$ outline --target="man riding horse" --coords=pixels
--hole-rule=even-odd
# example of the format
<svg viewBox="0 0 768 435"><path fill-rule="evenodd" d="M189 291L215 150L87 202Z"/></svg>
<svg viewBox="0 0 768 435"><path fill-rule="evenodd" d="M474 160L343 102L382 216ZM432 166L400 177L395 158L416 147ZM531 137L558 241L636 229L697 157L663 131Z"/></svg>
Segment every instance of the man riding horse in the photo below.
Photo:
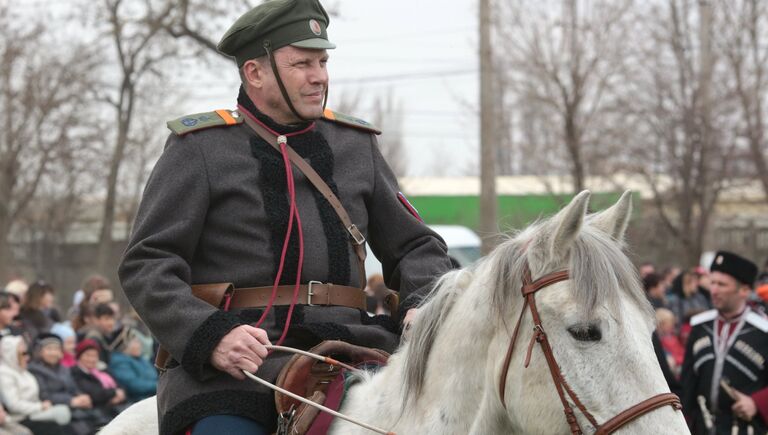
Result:
<svg viewBox="0 0 768 435"><path fill-rule="evenodd" d="M400 324L388 316L371 317L365 312L364 275L365 240L382 262L387 286L400 292L400 312L407 320L428 290L432 280L452 267L443 241L424 224L399 190L396 178L378 150L375 129L366 122L324 109L328 89L327 50L336 47L327 40L328 15L317 0L273 0L260 5L240 17L224 36L217 48L236 60L242 82L237 100L238 108L185 116L168 123L172 132L148 182L119 274L127 297L163 347L158 388L158 410L161 434L273 433L277 419L272 392L243 377L244 369L272 382L289 356L269 355L264 346L276 342L306 350L324 340L340 340L392 352L399 342Z"/></svg>

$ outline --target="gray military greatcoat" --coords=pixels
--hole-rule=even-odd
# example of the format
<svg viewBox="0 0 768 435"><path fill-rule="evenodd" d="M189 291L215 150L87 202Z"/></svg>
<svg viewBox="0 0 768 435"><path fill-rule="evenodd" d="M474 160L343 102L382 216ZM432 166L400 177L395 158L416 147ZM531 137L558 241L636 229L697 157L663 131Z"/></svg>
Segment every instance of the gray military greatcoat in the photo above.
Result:
<svg viewBox="0 0 768 435"><path fill-rule="evenodd" d="M121 284L132 305L173 359L169 369L159 376L158 403L162 434L176 434L207 414L235 414L249 417L274 430L276 418L272 392L249 380L240 381L214 369L208 359L222 337L235 326L255 322L263 312L259 309L220 310L192 296L189 285L232 281L236 287L272 286L287 225L288 209L285 174L280 155L243 123L170 136L165 149L149 179L134 226L133 233L119 269ZM451 268L444 242L399 202L397 181L378 149L373 133L327 120L318 120L312 132L289 138L289 142L333 188L383 266L387 286L400 291L403 310L416 305L434 279ZM301 283L312 280L359 287L357 260L333 211L300 172L294 169L296 196L303 227L305 256ZM325 339L339 339L392 352L398 343L398 324L385 316L371 317L360 310L342 307L297 306L285 345L307 348ZM285 324L287 307L275 307L262 326L276 342ZM274 354L256 374L273 381L288 356ZM281 284L295 283L297 242L293 237ZM259 118L282 133L292 130L259 114ZM239 102L256 111L241 95Z"/></svg>

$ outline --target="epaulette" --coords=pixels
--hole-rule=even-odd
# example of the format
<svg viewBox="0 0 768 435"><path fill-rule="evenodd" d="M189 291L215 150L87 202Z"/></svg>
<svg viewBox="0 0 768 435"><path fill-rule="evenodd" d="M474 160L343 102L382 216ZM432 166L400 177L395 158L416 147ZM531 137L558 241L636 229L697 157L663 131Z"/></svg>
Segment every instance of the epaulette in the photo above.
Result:
<svg viewBox="0 0 768 435"><path fill-rule="evenodd" d="M358 118L336 112L326 108L323 114L323 118L330 121L343 125L355 128L378 135L381 134L381 131L368 122Z"/></svg>
<svg viewBox="0 0 768 435"><path fill-rule="evenodd" d="M177 135L182 136L188 133L214 127L234 125L240 124L244 121L244 117L236 110L227 110L223 109L214 111L189 115L173 120L167 122L168 128Z"/></svg>
<svg viewBox="0 0 768 435"><path fill-rule="evenodd" d="M764 332L768 332L768 319L756 312L752 311L747 314L745 321L753 326L754 326Z"/></svg>
<svg viewBox="0 0 768 435"><path fill-rule="evenodd" d="M695 326L707 322L714 320L718 316L718 312L715 308L707 311L700 313L691 317L690 322L690 326Z"/></svg>

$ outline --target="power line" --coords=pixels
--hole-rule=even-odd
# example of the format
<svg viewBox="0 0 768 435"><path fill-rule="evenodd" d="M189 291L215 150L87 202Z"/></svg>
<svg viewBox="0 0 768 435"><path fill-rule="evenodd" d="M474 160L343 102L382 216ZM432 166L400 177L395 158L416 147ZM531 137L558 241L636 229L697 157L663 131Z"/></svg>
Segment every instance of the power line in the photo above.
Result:
<svg viewBox="0 0 768 435"><path fill-rule="evenodd" d="M475 74L479 71L475 68L471 69L466 69L442 71L428 71L409 73L386 75L370 77L354 78L344 78L332 80L331 83L336 85L369 83L408 80L412 80L432 78L440 78L452 76Z"/></svg>
<svg viewBox="0 0 768 435"><path fill-rule="evenodd" d="M464 34L470 34L470 32L476 32L476 28L469 26L464 27L454 28L447 31L425 30L421 30L417 32L405 33L390 35L382 35L374 37L364 38L356 38L353 40L343 42L343 45L348 45L384 41L389 42L394 40L411 39L417 39L437 37L441 37L449 35Z"/></svg>

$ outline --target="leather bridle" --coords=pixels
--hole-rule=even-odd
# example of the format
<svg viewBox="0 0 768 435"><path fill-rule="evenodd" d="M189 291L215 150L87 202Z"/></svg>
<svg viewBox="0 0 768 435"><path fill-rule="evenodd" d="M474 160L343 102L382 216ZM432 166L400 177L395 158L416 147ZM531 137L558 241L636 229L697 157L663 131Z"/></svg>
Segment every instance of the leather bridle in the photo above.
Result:
<svg viewBox="0 0 768 435"><path fill-rule="evenodd" d="M596 430L595 435L610 434L639 417L663 406L670 405L676 410L683 409L679 399L675 394L669 393L659 394L637 404L618 414L602 424L598 424L594 417L586 408L564 378L553 353L536 306L535 299L536 292L550 285L569 279L569 271L553 272L533 281L527 261L524 265L521 291L524 298L524 302L505 357L499 385L499 391L502 404L506 409L505 398L505 386L513 352L521 323L526 311L526 307L530 308L534 325L533 334L529 343L525 360L525 368L529 366L534 343L538 342L544 354L554 384L562 404L566 420L570 428L571 434L575 435L583 433L579 425L573 409L566 396L566 394Z"/></svg>

